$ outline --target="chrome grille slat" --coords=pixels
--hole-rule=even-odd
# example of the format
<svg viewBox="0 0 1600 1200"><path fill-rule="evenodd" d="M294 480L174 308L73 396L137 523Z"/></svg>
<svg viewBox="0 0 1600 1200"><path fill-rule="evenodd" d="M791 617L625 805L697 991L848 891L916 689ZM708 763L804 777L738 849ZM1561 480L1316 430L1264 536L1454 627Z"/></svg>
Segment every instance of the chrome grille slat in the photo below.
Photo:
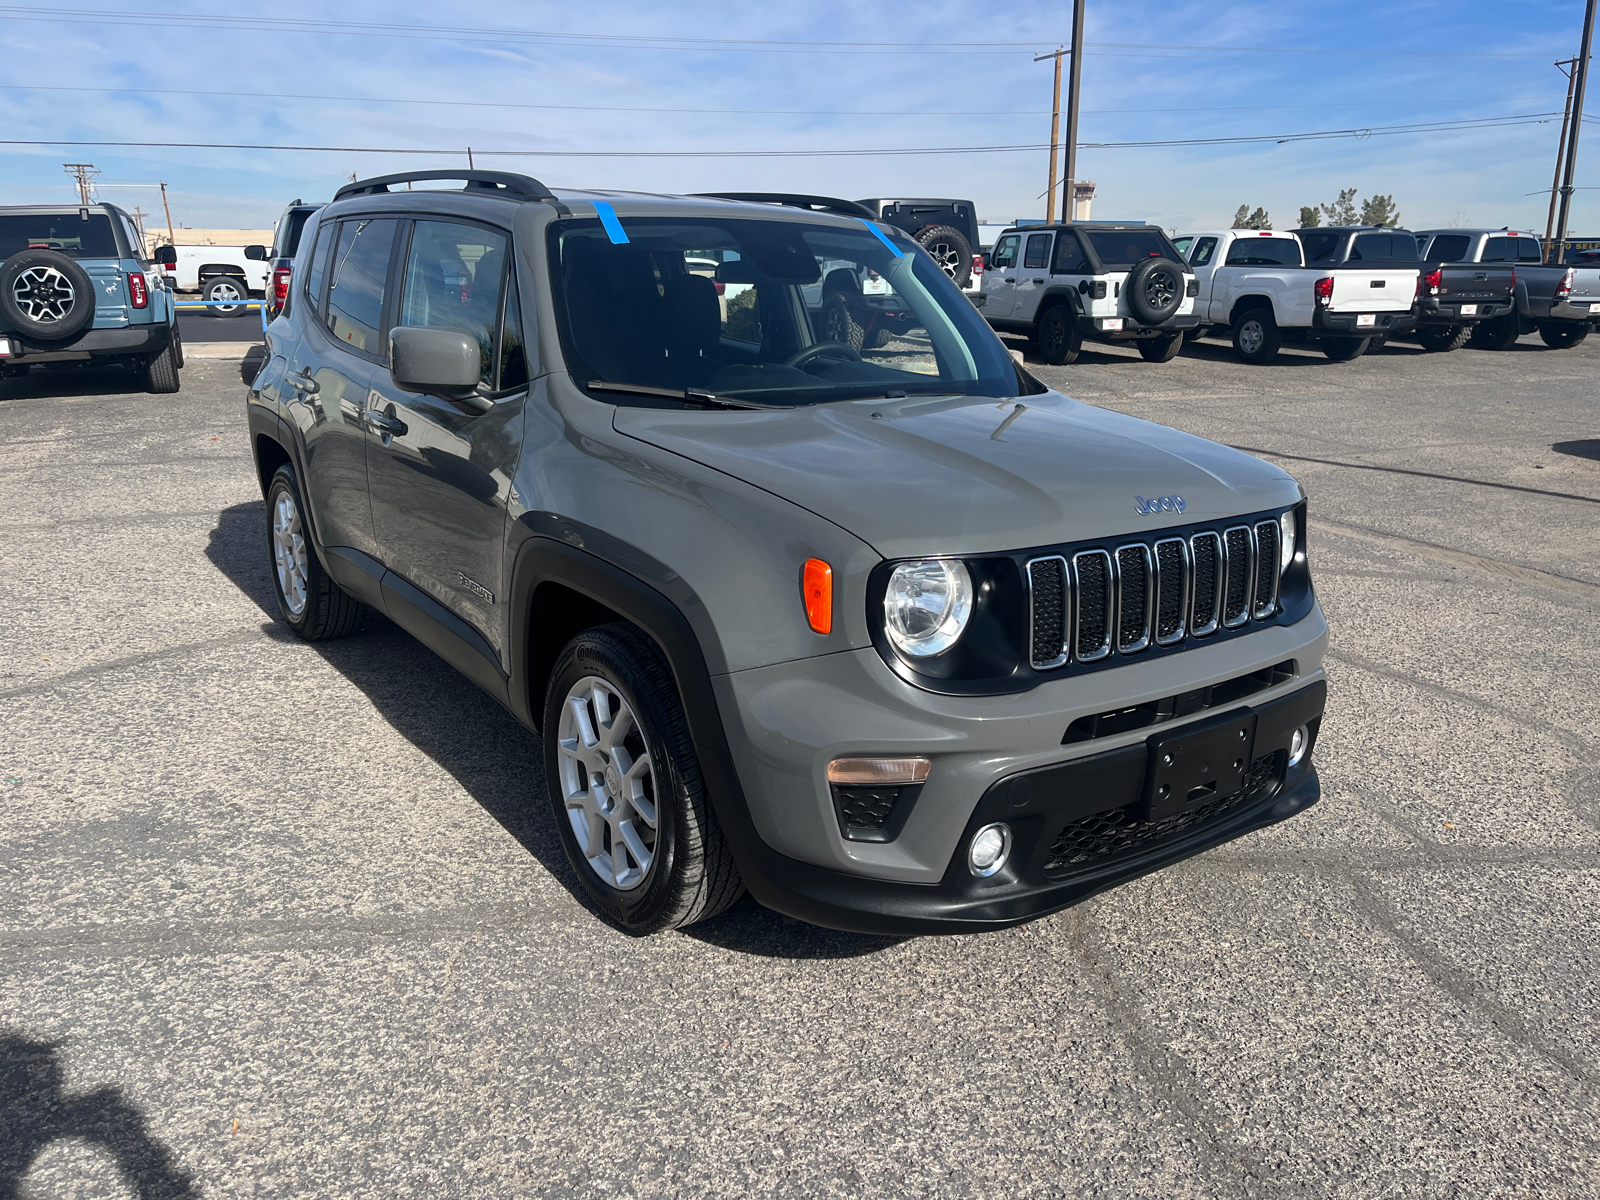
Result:
<svg viewBox="0 0 1600 1200"><path fill-rule="evenodd" d="M1181 538L1159 540L1155 545L1156 589L1154 633L1157 645L1175 644L1184 638L1191 582L1187 546Z"/></svg>
<svg viewBox="0 0 1600 1200"><path fill-rule="evenodd" d="M1222 594L1224 575L1221 537L1215 532L1205 532L1192 537L1190 544L1194 573L1192 611L1190 629L1191 636L1202 637L1212 634L1220 627Z"/></svg>
<svg viewBox="0 0 1600 1200"><path fill-rule="evenodd" d="M1252 616L1257 620L1271 617L1277 609L1279 578L1279 563L1280 529L1277 521L1263 521L1254 526L1257 551L1257 570L1253 595Z"/></svg>
<svg viewBox="0 0 1600 1200"><path fill-rule="evenodd" d="M1116 647L1120 654L1134 654L1151 645L1152 602L1154 595L1150 549L1146 544L1139 543L1119 546L1115 554L1117 593Z"/></svg>
<svg viewBox="0 0 1600 1200"><path fill-rule="evenodd" d="M1249 526L1236 526L1226 530L1223 535L1225 579L1223 610L1223 625L1227 628L1236 628L1249 621L1251 596L1254 579L1254 540Z"/></svg>
<svg viewBox="0 0 1600 1200"><path fill-rule="evenodd" d="M1068 564L1064 556L1056 555L1032 560L1027 565L1030 600L1030 662L1035 669L1048 669L1062 665L1069 660L1071 593Z"/></svg>
<svg viewBox="0 0 1600 1200"><path fill-rule="evenodd" d="M1072 559L1072 576L1076 607L1074 615L1073 653L1080 662L1096 661L1110 655L1116 622L1113 567L1110 555L1104 549L1077 553Z"/></svg>

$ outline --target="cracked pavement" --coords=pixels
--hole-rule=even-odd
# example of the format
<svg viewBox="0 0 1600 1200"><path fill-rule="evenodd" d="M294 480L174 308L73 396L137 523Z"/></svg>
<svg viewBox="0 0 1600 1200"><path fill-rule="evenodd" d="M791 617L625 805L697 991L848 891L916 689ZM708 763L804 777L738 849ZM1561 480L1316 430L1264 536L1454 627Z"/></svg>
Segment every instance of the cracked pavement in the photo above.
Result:
<svg viewBox="0 0 1600 1200"><path fill-rule="evenodd" d="M613 931L581 902L547 812L535 739L418 643L379 618L359 637L310 647L273 620L259 494L251 474L236 364L192 363L179 396L128 395L115 372L85 373L65 396L7 381L0 413L0 804L0 1196L397 1196L1589 1197L1600 1177L1600 717L1600 430L1593 399L1600 344L1556 353L1530 337L1509 352L1426 355L1404 342L1347 365L1292 350L1275 367L1243 367L1221 342L1202 341L1165 366L1095 345L1072 367L1031 369L1076 397L1277 456L1308 488L1313 573L1332 628L1329 710L1317 751L1325 798L1313 811L1018 930L958 939L876 939L813 929L743 902L706 925L640 942Z"/></svg>

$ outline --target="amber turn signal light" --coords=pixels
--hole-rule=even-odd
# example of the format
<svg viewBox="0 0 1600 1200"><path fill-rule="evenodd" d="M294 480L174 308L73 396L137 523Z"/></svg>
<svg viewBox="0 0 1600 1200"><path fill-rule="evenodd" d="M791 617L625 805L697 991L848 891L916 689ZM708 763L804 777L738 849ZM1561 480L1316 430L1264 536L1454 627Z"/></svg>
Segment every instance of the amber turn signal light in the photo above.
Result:
<svg viewBox="0 0 1600 1200"><path fill-rule="evenodd" d="M830 634L832 624L832 591L833 573L830 565L823 560L812 558L804 563L801 587L803 600L809 625L818 634Z"/></svg>

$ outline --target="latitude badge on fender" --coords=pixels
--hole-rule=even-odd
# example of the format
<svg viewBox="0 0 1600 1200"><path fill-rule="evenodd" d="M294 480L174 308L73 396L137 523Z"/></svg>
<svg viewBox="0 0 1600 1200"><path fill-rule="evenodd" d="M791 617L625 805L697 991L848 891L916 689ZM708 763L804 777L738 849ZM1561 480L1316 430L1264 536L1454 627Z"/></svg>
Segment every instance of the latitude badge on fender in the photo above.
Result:
<svg viewBox="0 0 1600 1200"><path fill-rule="evenodd" d="M1158 512L1165 512L1182 513L1188 505L1180 495L1170 495L1151 499L1147 499L1141 496L1136 496L1136 510L1141 515L1148 515Z"/></svg>

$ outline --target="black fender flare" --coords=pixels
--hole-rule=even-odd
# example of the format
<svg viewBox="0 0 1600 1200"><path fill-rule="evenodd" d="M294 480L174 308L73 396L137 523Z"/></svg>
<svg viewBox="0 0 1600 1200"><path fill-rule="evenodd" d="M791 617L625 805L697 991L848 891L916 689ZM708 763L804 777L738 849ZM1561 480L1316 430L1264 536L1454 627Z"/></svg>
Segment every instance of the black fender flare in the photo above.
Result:
<svg viewBox="0 0 1600 1200"><path fill-rule="evenodd" d="M1072 310L1075 317L1083 314L1078 289L1065 285L1050 285L1042 294L1036 312L1042 315L1048 306L1065 301Z"/></svg>
<svg viewBox="0 0 1600 1200"><path fill-rule="evenodd" d="M265 437L281 447L299 479L307 479L303 444L292 424L264 404L252 398L248 403L247 421L252 459L264 496L267 480L262 478L262 465L260 459L259 438ZM309 499L302 492L304 516L313 545L322 559L326 561L325 547L320 537L318 518Z"/></svg>

